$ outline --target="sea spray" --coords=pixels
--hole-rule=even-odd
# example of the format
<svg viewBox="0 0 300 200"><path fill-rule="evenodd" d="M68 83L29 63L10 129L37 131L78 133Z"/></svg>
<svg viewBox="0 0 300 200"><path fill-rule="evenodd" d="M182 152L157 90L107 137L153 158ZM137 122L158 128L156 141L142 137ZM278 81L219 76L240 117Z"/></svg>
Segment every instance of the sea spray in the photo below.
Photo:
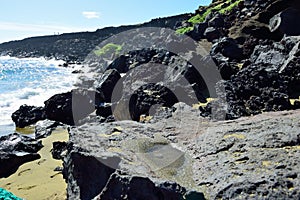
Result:
<svg viewBox="0 0 300 200"><path fill-rule="evenodd" d="M23 104L39 106L43 106L43 102L55 94L65 92L71 90L76 79L76 75L72 74L73 68L69 68L59 67L59 65L63 63L63 61L47 60L43 58L30 58L22 59L5 56L6 57L0 57L0 136L14 132L15 128L10 115Z"/></svg>

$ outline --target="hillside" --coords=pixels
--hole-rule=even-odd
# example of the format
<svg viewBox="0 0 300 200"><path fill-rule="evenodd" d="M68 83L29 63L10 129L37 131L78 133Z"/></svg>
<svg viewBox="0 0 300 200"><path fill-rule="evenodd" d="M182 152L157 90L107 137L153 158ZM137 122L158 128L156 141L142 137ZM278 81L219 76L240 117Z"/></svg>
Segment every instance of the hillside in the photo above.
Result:
<svg viewBox="0 0 300 200"><path fill-rule="evenodd" d="M63 60L67 62L82 62L87 55L99 44L104 40L113 35L125 31L136 28L147 27L163 27L174 28L177 22L188 19L190 14L183 14L181 15L154 19L149 22L141 24L124 26L116 27L108 27L101 29L99 29L94 32L87 32L69 33L58 35L27 38L23 40L19 41L13 41L0 44L0 55L9 55L15 57L39 57L54 58L59 60Z"/></svg>

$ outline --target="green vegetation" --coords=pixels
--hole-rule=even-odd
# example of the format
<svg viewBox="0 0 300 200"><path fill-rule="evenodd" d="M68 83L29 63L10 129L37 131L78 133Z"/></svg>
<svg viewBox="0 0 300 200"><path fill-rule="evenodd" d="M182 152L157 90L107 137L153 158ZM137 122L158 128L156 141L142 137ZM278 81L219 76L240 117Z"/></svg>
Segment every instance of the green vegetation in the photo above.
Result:
<svg viewBox="0 0 300 200"><path fill-rule="evenodd" d="M195 24L201 23L205 21L206 18L212 11L221 13L222 14L226 14L224 13L229 12L241 2L243 0L238 0L235 2L224 8L222 8L224 4L228 4L232 1L231 0L227 0L227 1L214 7L208 8L202 15L198 14L192 17L187 21L193 25L190 27L185 27L177 29L176 32L180 34L184 34L188 32L193 30Z"/></svg>
<svg viewBox="0 0 300 200"><path fill-rule="evenodd" d="M237 0L235 3L231 4L227 7L220 10L219 9L219 13L223 14L230 11L239 4L242 0Z"/></svg>
<svg viewBox="0 0 300 200"><path fill-rule="evenodd" d="M100 49L94 51L94 53L98 56L99 56L109 53L113 53L118 54L120 53L122 49L122 45L118 45L113 43L109 43L107 44Z"/></svg>
<svg viewBox="0 0 300 200"><path fill-rule="evenodd" d="M195 28L193 27L182 27L184 28L180 28L176 30L176 33L180 34L184 34L193 30Z"/></svg>

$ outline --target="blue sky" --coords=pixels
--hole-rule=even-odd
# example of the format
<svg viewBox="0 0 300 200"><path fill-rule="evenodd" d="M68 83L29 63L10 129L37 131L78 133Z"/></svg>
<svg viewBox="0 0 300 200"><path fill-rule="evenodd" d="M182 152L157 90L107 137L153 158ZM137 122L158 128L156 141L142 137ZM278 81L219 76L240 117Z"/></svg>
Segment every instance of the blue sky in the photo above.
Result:
<svg viewBox="0 0 300 200"><path fill-rule="evenodd" d="M47 35L58 33L84 31L91 31L108 26L115 26L140 23L148 21L153 18L168 16L188 12L193 12L197 9L199 5L208 5L212 0L149 0L145 1L139 0L58 0L4 0L1 2L0 21L0 42L21 39L32 36Z"/></svg>

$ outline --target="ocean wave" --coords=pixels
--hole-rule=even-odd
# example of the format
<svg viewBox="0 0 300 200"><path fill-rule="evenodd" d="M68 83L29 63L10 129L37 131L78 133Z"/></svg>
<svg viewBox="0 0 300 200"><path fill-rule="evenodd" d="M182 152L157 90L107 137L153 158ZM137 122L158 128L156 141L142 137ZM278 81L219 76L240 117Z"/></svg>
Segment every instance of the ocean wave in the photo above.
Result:
<svg viewBox="0 0 300 200"><path fill-rule="evenodd" d="M13 123L11 119L11 114L15 111L22 105L26 104L28 105L43 106L45 101L55 94L65 92L71 90L76 79L77 75L71 73L73 69L60 67L58 66L62 61L47 60L43 58L21 58L23 59L9 57L5 56L6 57L0 57L0 126L6 125L10 125Z"/></svg>

